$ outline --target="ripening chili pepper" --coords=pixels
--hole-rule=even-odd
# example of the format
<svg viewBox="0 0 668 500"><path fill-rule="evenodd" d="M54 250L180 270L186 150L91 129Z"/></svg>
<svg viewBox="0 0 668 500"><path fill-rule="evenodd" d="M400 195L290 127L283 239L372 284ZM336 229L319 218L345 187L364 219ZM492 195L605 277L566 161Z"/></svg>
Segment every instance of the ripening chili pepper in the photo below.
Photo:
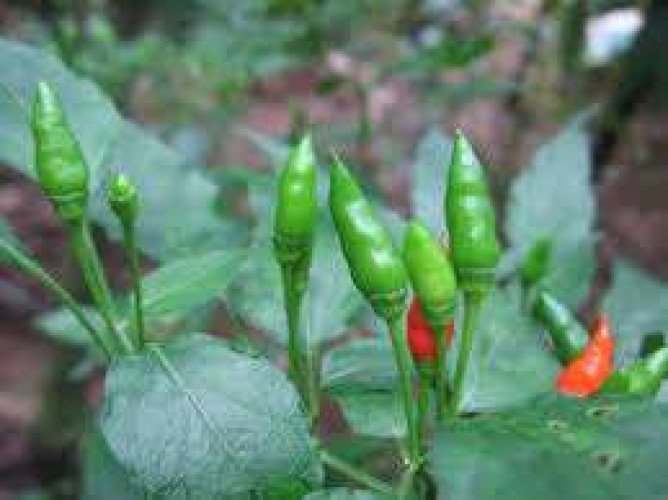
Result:
<svg viewBox="0 0 668 500"><path fill-rule="evenodd" d="M528 251L521 264L519 269L520 277L522 284L527 287L535 285L544 277L548 270L550 262L552 245L551 240L547 238L540 238Z"/></svg>
<svg viewBox="0 0 668 500"><path fill-rule="evenodd" d="M414 298L410 305L407 316L407 335L408 345L413 358L416 363L426 362L431 363L435 361L436 357L436 341L435 336L430 326L424 318L418 299ZM444 332L444 339L446 339L446 347L450 345L454 336L454 321L450 320L445 327Z"/></svg>
<svg viewBox="0 0 668 500"><path fill-rule="evenodd" d="M486 291L493 285L496 266L500 256L500 247L497 239L494 207L491 200L484 172L471 146L459 130L455 137L452 156L448 174L445 207L447 223L452 250L452 258L459 286L465 291Z"/></svg>
<svg viewBox="0 0 668 500"><path fill-rule="evenodd" d="M138 210L138 194L137 189L127 175L121 173L114 176L108 187L107 193L107 197L109 205L124 227L132 226L136 218Z"/></svg>
<svg viewBox="0 0 668 500"><path fill-rule="evenodd" d="M54 90L45 82L38 82L32 109L32 129L34 142L36 170L41 187L52 203L56 212L64 222L73 223L81 221L85 213L88 195L89 172L80 147L67 121L59 99Z"/></svg>
<svg viewBox="0 0 668 500"><path fill-rule="evenodd" d="M404 312L407 287L407 276L402 260L388 233L375 217L370 205L363 195L357 183L340 160L335 159L330 171L329 205L342 249L355 285L370 303L377 314L388 321L394 320Z"/></svg>
<svg viewBox="0 0 668 500"><path fill-rule="evenodd" d="M549 334L554 351L562 364L568 363L579 355L584 350L589 338L586 331L565 305L560 302L547 292L542 291L537 297L533 307L533 313L537 320L543 324Z"/></svg>
<svg viewBox="0 0 668 500"><path fill-rule="evenodd" d="M407 225L404 236L403 255L406 268L415 293L418 298L424 314L432 328L439 329L445 326L453 317L455 308L457 287L454 271L450 262L441 245L433 238L426 227L419 222L413 221Z"/></svg>
<svg viewBox="0 0 668 500"><path fill-rule="evenodd" d="M581 397L587 397L597 392L612 373L614 368L614 339L611 333L608 319L604 316L600 315L596 320L593 325L588 343L583 352L568 364L564 368L559 374L556 381L556 387L559 392L566 395Z"/></svg>
<svg viewBox="0 0 668 500"><path fill-rule="evenodd" d="M282 264L293 264L304 260L307 267L310 262L310 257L315 231L317 211L316 174L316 163L310 136L306 134L302 139L291 151L288 159L279 176L278 182L277 201L274 223L274 247L277 260Z"/></svg>

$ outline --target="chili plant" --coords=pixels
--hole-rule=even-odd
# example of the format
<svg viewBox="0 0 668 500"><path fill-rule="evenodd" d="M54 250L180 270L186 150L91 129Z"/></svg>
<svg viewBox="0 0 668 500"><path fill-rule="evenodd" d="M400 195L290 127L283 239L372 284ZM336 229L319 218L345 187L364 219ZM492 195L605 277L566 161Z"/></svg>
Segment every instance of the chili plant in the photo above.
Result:
<svg viewBox="0 0 668 500"><path fill-rule="evenodd" d="M94 207L90 186L96 175L68 117L74 112L48 83L37 84L31 114L37 180L64 225L93 306L85 307L11 239L2 237L2 258L36 278L70 311L106 366L104 399L83 440L83 496L89 498L521 498L652 498L668 488L661 464L668 428L661 386L668 372L668 348L655 330L665 328L667 288L626 264L615 265L614 283L599 305L600 317L588 331L575 309L585 296L593 273L593 201L587 180L586 139L581 119L570 124L512 184L504 230L509 248L502 248L486 173L471 143L458 131L452 143L433 131L421 145L415 183L413 220L406 223L377 201L339 157L329 158L323 170L311 138L306 136L282 156L280 174L243 178L249 188L249 204L257 217L248 249L235 244L198 254L172 259L163 245L158 256L168 262L142 279L138 252L147 250L145 218L151 213L150 183L138 182L141 172L132 168L108 178L104 199L125 252L132 283L127 297L112 292L90 230L91 222L110 224ZM234 313L276 335L266 353L203 333L183 332L165 339L156 320L221 293ZM337 404L350 432L333 437L327 423L332 420L331 403ZM287 375L269 359L287 347ZM575 200L560 206L555 184ZM342 335L354 324L365 327L367 334Z"/></svg>

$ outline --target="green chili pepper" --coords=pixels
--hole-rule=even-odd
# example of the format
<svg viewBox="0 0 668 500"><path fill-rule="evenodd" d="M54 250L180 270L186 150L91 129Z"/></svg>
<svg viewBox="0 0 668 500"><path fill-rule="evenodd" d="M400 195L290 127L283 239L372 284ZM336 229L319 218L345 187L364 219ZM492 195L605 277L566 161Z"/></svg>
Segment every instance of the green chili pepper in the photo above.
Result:
<svg viewBox="0 0 668 500"><path fill-rule="evenodd" d="M126 174L119 174L114 177L109 185L107 192L108 203L112 210L124 226L132 226L136 218L138 210L138 193L136 187Z"/></svg>
<svg viewBox="0 0 668 500"><path fill-rule="evenodd" d="M330 182L329 205L339 238L340 243L355 285L370 303L378 315L389 321L394 320L402 314L405 308L407 278L403 263L386 230L374 216L371 206L365 198L356 182L344 165L336 158L330 170Z"/></svg>
<svg viewBox="0 0 668 500"><path fill-rule="evenodd" d="M490 196L484 172L471 146L459 130L455 137L451 162L449 169L445 205L448 229L452 248L452 256L459 286L465 291L486 291L493 285L496 266L500 256L500 248L497 238L494 208Z"/></svg>
<svg viewBox="0 0 668 500"><path fill-rule="evenodd" d="M66 119L60 102L54 90L46 82L40 82L37 88L32 110L32 127L35 150L35 161L38 177L41 187L52 203L58 215L64 222L73 223L83 219L87 205L89 172L80 147Z"/></svg>
<svg viewBox="0 0 668 500"><path fill-rule="evenodd" d="M309 135L305 135L297 146L293 148L286 164L280 173L278 184L277 205L275 214L274 235L274 244L276 257L279 262L287 264L299 261L310 256L315 231L317 211L316 174L316 164L311 140Z"/></svg>
<svg viewBox="0 0 668 500"><path fill-rule="evenodd" d="M587 344L588 334L584 328L571 313L568 308L548 293L544 291L539 293L533 307L533 313L537 320L541 322L547 330L552 342L554 350L562 364L566 364L580 354Z"/></svg>
<svg viewBox="0 0 668 500"><path fill-rule="evenodd" d="M640 396L654 397L659 391L661 387L662 380L668 376L668 347L663 347L643 359L638 360L629 366L616 372L607 380L602 389L605 393L630 394Z"/></svg>
<svg viewBox="0 0 668 500"><path fill-rule="evenodd" d="M522 262L519 269L521 282L526 288L537 284L546 274L549 268L552 246L550 238L540 238L530 249L527 253Z"/></svg>
<svg viewBox="0 0 668 500"><path fill-rule="evenodd" d="M406 228L404 236L404 244L403 248L404 262L414 290L417 296L424 315L434 331L441 331L454 315L456 295L456 281L454 271L450 262L443 249L437 241L433 239L427 228L419 222L411 222Z"/></svg>

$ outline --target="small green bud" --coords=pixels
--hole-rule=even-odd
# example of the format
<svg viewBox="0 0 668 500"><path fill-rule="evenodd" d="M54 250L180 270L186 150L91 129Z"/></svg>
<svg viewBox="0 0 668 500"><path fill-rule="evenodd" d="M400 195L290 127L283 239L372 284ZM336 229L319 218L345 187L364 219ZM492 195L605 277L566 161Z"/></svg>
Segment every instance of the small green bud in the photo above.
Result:
<svg viewBox="0 0 668 500"><path fill-rule="evenodd" d="M552 243L549 238L540 238L529 250L525 256L520 266L520 278L523 285L527 287L535 285L545 276L549 268L551 256Z"/></svg>
<svg viewBox="0 0 668 500"><path fill-rule="evenodd" d="M138 193L135 186L126 174L119 173L114 176L109 185L107 191L107 200L112 210L124 226L131 227L135 222L138 210Z"/></svg>

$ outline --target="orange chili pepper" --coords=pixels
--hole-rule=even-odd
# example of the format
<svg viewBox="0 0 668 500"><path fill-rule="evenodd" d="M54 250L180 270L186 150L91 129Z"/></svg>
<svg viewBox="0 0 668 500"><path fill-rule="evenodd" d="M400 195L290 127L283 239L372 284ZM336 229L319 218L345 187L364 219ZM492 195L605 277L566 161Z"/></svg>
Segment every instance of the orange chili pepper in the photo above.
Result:
<svg viewBox="0 0 668 500"><path fill-rule="evenodd" d="M556 389L562 394L584 398L596 393L614 370L614 339L611 333L609 321L605 315L599 315L591 328L588 342L582 353L571 361L559 374L556 381Z"/></svg>

